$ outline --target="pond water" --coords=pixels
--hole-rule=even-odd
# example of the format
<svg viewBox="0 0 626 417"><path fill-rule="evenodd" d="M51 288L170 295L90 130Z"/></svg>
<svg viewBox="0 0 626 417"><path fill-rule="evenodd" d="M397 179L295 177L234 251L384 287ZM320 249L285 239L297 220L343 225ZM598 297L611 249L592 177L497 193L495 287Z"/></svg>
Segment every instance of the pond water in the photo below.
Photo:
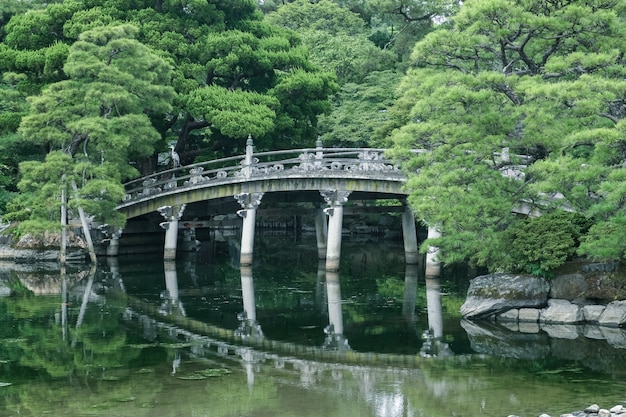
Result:
<svg viewBox="0 0 626 417"><path fill-rule="evenodd" d="M254 267L241 269L237 264L237 239L220 236L172 264L157 257L123 257L111 259L88 271L72 265L62 272L46 266L0 265L0 392L0 416L344 416L503 417L513 414L529 417L546 413L555 416L597 403L606 408L626 403L626 348L612 338L586 338L583 333L511 330L494 324L463 322L458 314L468 283L469 272L461 268L444 271L440 279L425 279L421 267L405 267L401 242L345 238L340 272L330 275L319 265L314 237L264 234L256 238Z"/></svg>

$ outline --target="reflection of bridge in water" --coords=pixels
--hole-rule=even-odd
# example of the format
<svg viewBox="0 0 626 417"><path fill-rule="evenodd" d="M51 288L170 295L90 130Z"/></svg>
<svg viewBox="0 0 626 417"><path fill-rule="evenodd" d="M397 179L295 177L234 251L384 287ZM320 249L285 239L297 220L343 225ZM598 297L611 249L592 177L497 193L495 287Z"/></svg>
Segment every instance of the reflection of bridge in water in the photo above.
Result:
<svg viewBox="0 0 626 417"><path fill-rule="evenodd" d="M130 311L140 311L145 314L144 321L150 317L154 326L167 326L189 339L208 341L209 346L222 352L238 355L243 351L247 355L261 355L264 359L288 356L300 360L313 359L319 361L329 362L418 367L423 358L454 356L443 339L443 317L438 277L430 277L426 281L428 320L428 330L423 333L423 344L418 355L389 354L357 351L351 349L344 331L340 278L338 272L325 270L323 261L319 262L316 290L324 292L319 298L323 298L329 323L323 330L326 337L322 346L308 346L276 340L271 340L263 335L262 324L257 321L256 303L252 268L245 266L240 267L241 278L242 311L237 316L240 325L234 330L213 325L187 317L180 295L175 261L164 261L166 291L162 295L163 302L159 305L147 303L133 297L129 297ZM402 314L410 323L415 319L416 299L418 280L418 265L407 264L405 268L405 279ZM117 275L115 262L110 262L112 274Z"/></svg>
<svg viewBox="0 0 626 417"><path fill-rule="evenodd" d="M381 210L404 212L402 224L406 264L417 263L418 253L415 219L410 207L406 204L405 175L385 155L385 149L323 148L319 139L315 148L254 153L253 141L249 137L244 155L194 164L156 173L126 184L126 196L118 208L129 220L127 232L135 226L144 232L158 223L165 231L164 260L175 259L179 238L179 229L183 230L182 242L195 242L195 229L207 226L214 215L236 213L242 218L240 260L241 265L250 265L252 261L257 210L261 202L311 202L315 207L315 224L319 259L325 259L326 270L333 271L338 270L340 255L344 206L347 201L362 202L374 200L399 200L403 206L375 208ZM119 250L119 241L122 231L107 231L109 237L108 255L116 255ZM431 229L428 236L436 236L436 229Z"/></svg>

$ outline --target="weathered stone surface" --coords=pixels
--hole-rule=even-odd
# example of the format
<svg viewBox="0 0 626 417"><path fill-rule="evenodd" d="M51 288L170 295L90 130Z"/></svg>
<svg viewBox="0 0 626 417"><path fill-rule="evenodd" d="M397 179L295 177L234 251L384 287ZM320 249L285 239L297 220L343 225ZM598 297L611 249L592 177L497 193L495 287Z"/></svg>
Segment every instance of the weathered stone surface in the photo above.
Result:
<svg viewBox="0 0 626 417"><path fill-rule="evenodd" d="M600 317L604 311L606 307L602 305L586 305L582 307L582 308L585 321L591 323L597 323Z"/></svg>
<svg viewBox="0 0 626 417"><path fill-rule="evenodd" d="M584 322L582 310L579 306L571 303L568 300L552 299L548 301L548 307L541 312L540 321L544 323L560 323L567 324L580 323Z"/></svg>
<svg viewBox="0 0 626 417"><path fill-rule="evenodd" d="M540 314L540 310L535 308L520 308L519 311L518 317L520 322L522 322L535 323L539 321Z"/></svg>
<svg viewBox="0 0 626 417"><path fill-rule="evenodd" d="M583 274L579 273L573 273L575 274L557 275L550 283L549 298L565 299L571 301L584 296L587 291L587 283Z"/></svg>
<svg viewBox="0 0 626 417"><path fill-rule="evenodd" d="M604 311L598 320L598 324L603 326L616 327L620 327L626 323L626 299L621 301L616 301L609 303Z"/></svg>
<svg viewBox="0 0 626 417"><path fill-rule="evenodd" d="M524 275L514 275L502 273L479 276L473 279L470 284L466 300L461 307L461 315L466 318L489 317L514 308L533 307L543 307L547 301L549 289L549 284L544 278Z"/></svg>
<svg viewBox="0 0 626 417"><path fill-rule="evenodd" d="M519 318L519 310L517 309L512 309L502 313L497 316L497 320L500 321L512 321L517 322Z"/></svg>

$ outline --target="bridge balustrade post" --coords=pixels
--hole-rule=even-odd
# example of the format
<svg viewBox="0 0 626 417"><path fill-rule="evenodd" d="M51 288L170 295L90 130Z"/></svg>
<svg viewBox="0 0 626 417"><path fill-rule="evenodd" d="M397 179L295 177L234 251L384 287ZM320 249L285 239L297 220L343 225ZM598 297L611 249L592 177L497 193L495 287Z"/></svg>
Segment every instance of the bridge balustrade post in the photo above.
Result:
<svg viewBox="0 0 626 417"><path fill-rule="evenodd" d="M441 271L441 267L439 259L438 260L439 247L429 246L426 256L426 276L439 276ZM427 238L432 239L441 237L441 231L436 227L429 226Z"/></svg>
<svg viewBox="0 0 626 417"><path fill-rule="evenodd" d="M329 216L328 231L328 235L326 261L326 271L336 271L339 269L341 249L343 214L343 204L347 202L350 191L325 190L320 192L322 196L330 207L323 210Z"/></svg>
<svg viewBox="0 0 626 417"><path fill-rule="evenodd" d="M316 145L316 150L315 157L314 166L319 169L323 168L323 146L320 135L317 136Z"/></svg>
<svg viewBox="0 0 626 417"><path fill-rule="evenodd" d="M418 244L414 214L409 205L405 203L405 210L402 215L402 223L405 258L405 264L417 264L419 256L418 249Z"/></svg>
<svg viewBox="0 0 626 417"><path fill-rule="evenodd" d="M253 157L254 149L253 140L251 135L249 135L246 144L246 153L244 161L244 165L243 169L245 178L250 178L252 175L252 171Z"/></svg>
<svg viewBox="0 0 626 417"><path fill-rule="evenodd" d="M179 206L163 206L158 208L157 211L167 220L159 224L165 231L164 260L176 260L176 254L178 234L178 223L186 207L186 203Z"/></svg>
<svg viewBox="0 0 626 417"><path fill-rule="evenodd" d="M240 261L240 266L252 266L256 217L256 210L260 203L264 193L242 193L235 195L235 198L243 208L236 213L243 219Z"/></svg>

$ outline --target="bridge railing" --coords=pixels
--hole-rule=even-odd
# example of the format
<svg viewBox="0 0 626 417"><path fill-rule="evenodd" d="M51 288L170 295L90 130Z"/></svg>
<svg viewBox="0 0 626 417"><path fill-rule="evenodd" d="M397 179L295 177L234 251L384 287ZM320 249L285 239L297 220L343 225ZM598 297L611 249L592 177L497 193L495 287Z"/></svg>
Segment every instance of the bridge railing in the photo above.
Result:
<svg viewBox="0 0 626 417"><path fill-rule="evenodd" d="M401 171L389 158L385 157L385 149L365 148L326 148L320 147L254 153L250 138L247 145L246 154L183 166L158 172L125 184L126 194L123 201L128 202L181 188L197 187L255 180L255 179L298 176L316 177L329 175L362 176L377 177L402 176Z"/></svg>

